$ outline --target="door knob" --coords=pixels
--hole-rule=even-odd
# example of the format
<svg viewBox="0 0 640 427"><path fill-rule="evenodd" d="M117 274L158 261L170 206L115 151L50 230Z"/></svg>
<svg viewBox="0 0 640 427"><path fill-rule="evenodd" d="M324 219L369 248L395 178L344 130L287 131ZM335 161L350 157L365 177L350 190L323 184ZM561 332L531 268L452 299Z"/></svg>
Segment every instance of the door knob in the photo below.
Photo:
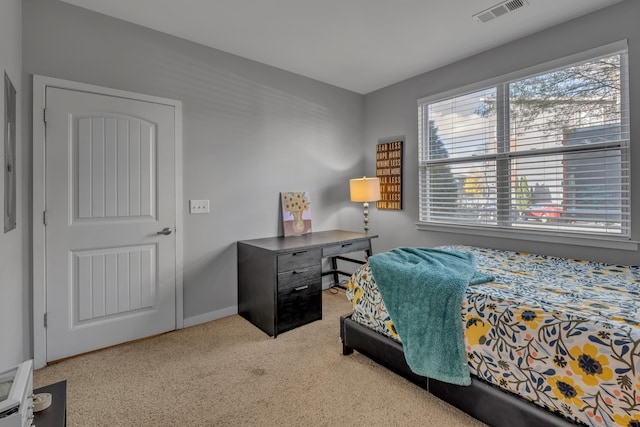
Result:
<svg viewBox="0 0 640 427"><path fill-rule="evenodd" d="M158 235L170 235L172 233L172 229L168 227L166 227L162 230L157 232Z"/></svg>

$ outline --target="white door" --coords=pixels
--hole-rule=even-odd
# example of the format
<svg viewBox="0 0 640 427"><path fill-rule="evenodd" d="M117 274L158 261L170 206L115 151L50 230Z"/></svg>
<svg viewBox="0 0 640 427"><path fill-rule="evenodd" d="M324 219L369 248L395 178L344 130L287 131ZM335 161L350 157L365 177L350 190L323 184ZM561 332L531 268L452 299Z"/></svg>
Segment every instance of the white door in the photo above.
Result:
<svg viewBox="0 0 640 427"><path fill-rule="evenodd" d="M45 230L46 288L46 360L51 361L175 329L176 253L175 227L176 223L175 128L173 106L127 98L51 87L46 88L45 184L46 223Z"/></svg>

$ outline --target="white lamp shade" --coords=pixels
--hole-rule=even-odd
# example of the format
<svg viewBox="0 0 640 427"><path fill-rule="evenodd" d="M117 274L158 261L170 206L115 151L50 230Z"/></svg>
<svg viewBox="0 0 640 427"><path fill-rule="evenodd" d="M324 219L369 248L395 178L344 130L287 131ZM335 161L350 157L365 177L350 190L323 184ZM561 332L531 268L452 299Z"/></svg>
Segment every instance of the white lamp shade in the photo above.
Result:
<svg viewBox="0 0 640 427"><path fill-rule="evenodd" d="M350 179L350 200L353 202L362 202L377 201L381 199L380 190L380 185L379 178L372 178L362 177L364 178Z"/></svg>

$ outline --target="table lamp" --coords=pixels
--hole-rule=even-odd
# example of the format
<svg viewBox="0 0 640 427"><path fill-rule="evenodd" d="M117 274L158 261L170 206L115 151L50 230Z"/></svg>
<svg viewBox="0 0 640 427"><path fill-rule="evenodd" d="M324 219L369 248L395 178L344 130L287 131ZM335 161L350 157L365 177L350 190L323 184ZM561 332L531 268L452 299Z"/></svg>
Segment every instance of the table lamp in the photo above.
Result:
<svg viewBox="0 0 640 427"><path fill-rule="evenodd" d="M381 197L380 192L380 185L379 178L371 178L363 177L363 178L350 179L350 200L353 202L363 202L364 226L365 234L369 229L368 210L369 206L369 202L379 201Z"/></svg>

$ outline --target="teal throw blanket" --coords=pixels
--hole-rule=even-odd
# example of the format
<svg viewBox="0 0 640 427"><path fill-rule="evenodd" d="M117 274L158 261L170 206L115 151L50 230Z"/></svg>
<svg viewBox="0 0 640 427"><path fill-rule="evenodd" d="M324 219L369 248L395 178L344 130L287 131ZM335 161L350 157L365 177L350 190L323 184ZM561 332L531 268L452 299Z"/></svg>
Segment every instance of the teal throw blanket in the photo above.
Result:
<svg viewBox="0 0 640 427"><path fill-rule="evenodd" d="M470 385L471 381L467 363L461 315L461 308L467 285L491 281L495 278L475 271L475 258L472 253L448 251L439 249L402 247L368 257L371 270L391 319L402 341L405 357L409 366L414 373L457 385Z"/></svg>

